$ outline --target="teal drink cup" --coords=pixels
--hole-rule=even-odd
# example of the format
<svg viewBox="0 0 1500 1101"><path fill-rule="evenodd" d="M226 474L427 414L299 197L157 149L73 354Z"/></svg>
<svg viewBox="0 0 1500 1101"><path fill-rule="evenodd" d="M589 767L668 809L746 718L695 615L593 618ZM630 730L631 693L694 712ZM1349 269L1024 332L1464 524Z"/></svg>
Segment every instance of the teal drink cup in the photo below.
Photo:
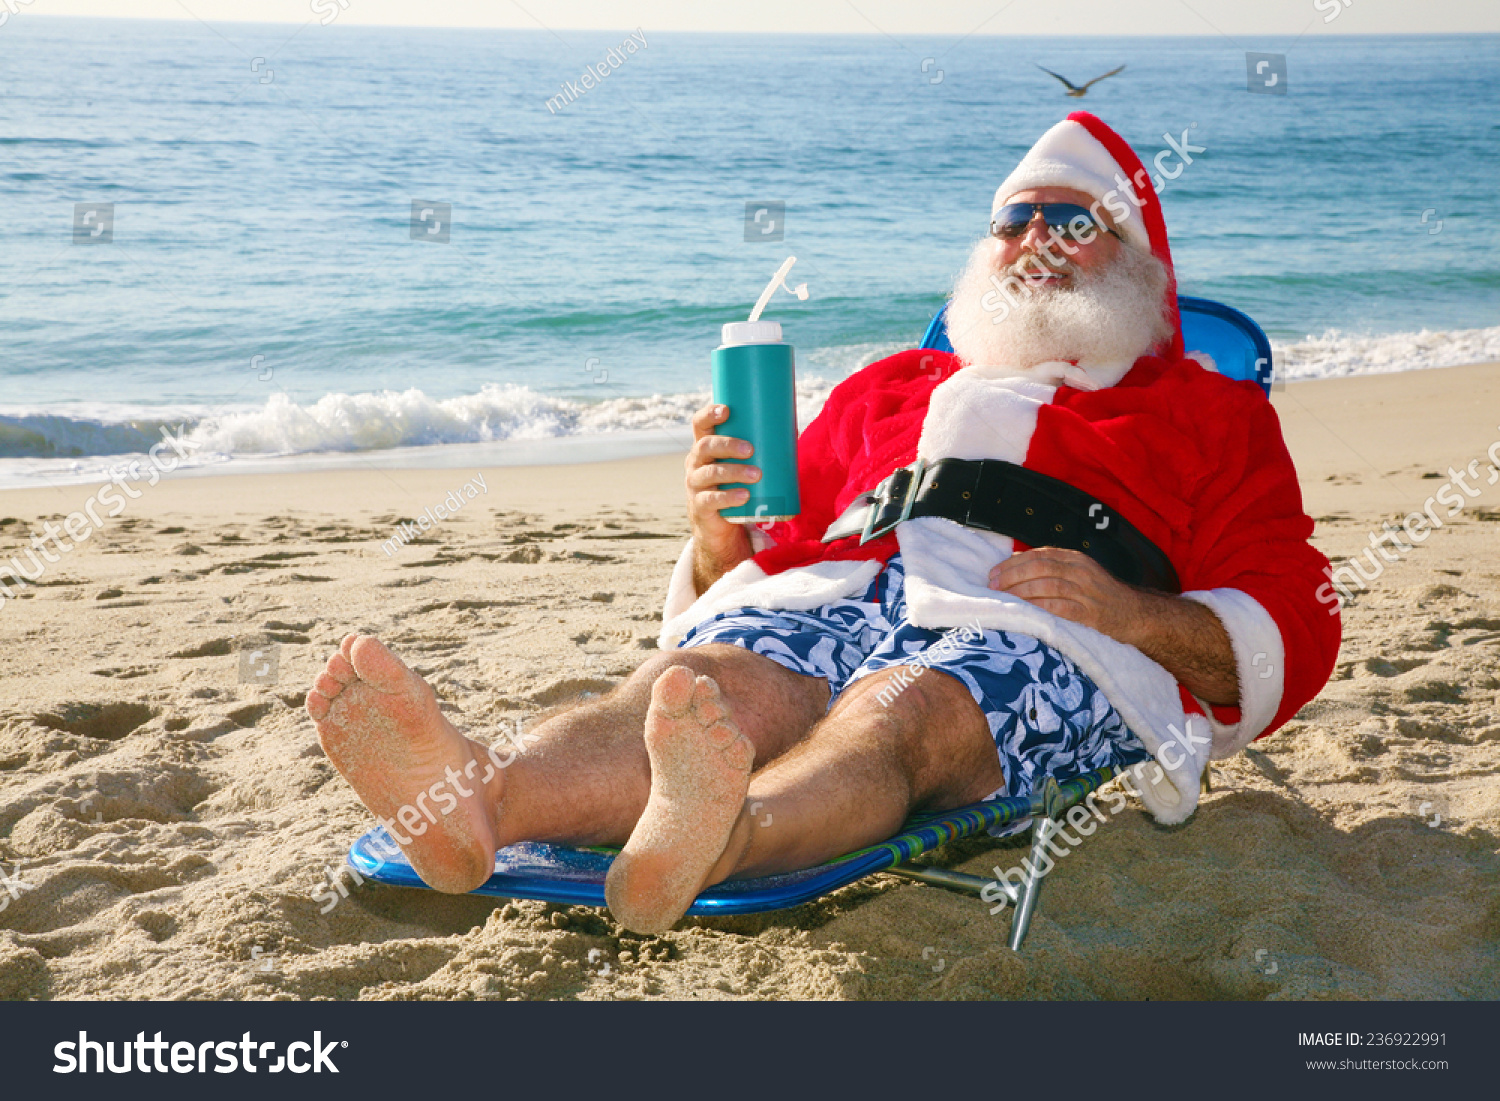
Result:
<svg viewBox="0 0 1500 1101"><path fill-rule="evenodd" d="M781 329L777 321L734 322L723 326L723 345L712 352L713 401L728 408L728 419L716 429L718 434L750 441L754 449L750 460L720 459L725 463L747 462L762 470L760 482L724 484L723 489L747 488L751 495L745 504L722 509L721 516L734 523L760 523L789 519L801 512L797 474L797 430L795 400L793 347L781 341Z"/></svg>

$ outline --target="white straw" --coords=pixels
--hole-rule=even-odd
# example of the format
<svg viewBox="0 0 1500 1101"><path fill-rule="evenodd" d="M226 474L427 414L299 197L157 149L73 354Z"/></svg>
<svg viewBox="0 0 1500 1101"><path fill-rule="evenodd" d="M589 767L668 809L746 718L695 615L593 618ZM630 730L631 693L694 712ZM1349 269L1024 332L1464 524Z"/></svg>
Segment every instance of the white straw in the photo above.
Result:
<svg viewBox="0 0 1500 1101"><path fill-rule="evenodd" d="M748 319L752 323L758 321L764 309L768 304L778 285L784 285L785 277L797 260L792 255L782 264L763 291L756 303ZM805 297L805 288L799 297Z"/></svg>

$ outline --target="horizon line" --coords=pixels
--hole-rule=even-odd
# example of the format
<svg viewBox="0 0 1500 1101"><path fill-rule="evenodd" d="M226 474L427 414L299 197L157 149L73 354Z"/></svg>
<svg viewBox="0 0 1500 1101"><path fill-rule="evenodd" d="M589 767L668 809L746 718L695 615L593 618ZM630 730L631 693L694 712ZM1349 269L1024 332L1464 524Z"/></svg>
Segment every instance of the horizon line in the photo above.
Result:
<svg viewBox="0 0 1500 1101"><path fill-rule="evenodd" d="M322 22L314 17L301 22L273 19L203 19L198 17L141 15L129 16L47 12L28 13L28 21L57 21L200 24L230 26L301 27ZM602 25L558 28L504 24L364 22L339 19L323 26L336 29L379 29L497 31L515 31L545 34L628 31L633 28ZM759 37L890 37L884 32L875 29L774 31L768 30L657 28L651 33ZM1012 33L973 31L968 37L1016 39L1036 38L1071 39L1171 38L1175 39L1224 38L1224 34L1194 32L1086 33ZM1382 30L1321 33L1316 38L1450 37L1500 36L1500 30L1396 31ZM1297 31L1237 31L1239 37L1262 39L1282 37L1303 37ZM905 38L952 38L952 32L902 32Z"/></svg>

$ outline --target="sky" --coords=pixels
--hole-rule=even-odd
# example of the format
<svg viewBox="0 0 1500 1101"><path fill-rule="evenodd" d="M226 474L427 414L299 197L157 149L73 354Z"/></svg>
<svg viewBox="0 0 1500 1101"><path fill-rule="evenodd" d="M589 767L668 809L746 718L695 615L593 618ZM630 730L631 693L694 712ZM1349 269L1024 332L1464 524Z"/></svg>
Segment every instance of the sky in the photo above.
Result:
<svg viewBox="0 0 1500 1101"><path fill-rule="evenodd" d="M1500 32L1500 2L1493 0L1045 0L771 0L395 0L8 0L0 10L82 16L302 23L312 20L330 24L531 28L557 30L636 28L658 31L879 34L998 35L1041 34L1260 35Z"/></svg>

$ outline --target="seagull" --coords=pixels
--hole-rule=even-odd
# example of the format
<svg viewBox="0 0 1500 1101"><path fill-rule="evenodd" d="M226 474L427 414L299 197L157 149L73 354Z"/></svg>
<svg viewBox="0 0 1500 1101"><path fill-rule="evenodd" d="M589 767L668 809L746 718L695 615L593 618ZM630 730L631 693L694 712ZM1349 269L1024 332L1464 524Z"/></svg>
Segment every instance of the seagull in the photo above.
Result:
<svg viewBox="0 0 1500 1101"><path fill-rule="evenodd" d="M1088 82L1080 87L1073 84L1064 77L1039 65L1036 66L1051 75L1064 84L1068 90L1065 94L1070 97L1075 98L1083 97L1091 86L1099 81L1123 71L1127 66L1123 65Z"/></svg>

